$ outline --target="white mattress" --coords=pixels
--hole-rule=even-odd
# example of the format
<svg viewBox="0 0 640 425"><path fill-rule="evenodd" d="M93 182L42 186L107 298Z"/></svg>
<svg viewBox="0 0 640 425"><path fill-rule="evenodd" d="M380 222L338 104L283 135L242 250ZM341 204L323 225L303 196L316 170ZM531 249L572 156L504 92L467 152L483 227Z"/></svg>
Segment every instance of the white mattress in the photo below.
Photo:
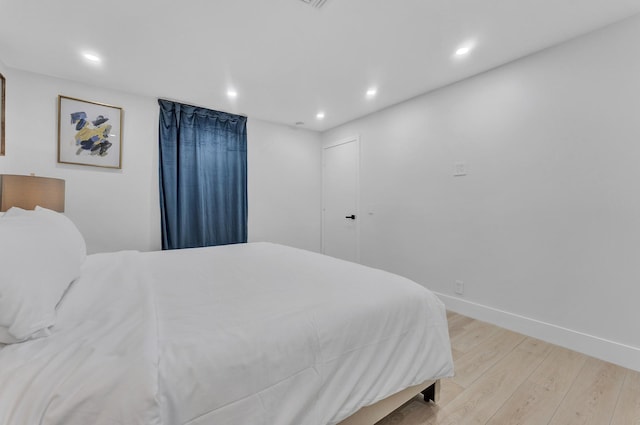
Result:
<svg viewBox="0 0 640 425"><path fill-rule="evenodd" d="M73 284L58 309L58 322L49 338L6 346L0 350L0 422L4 425L33 424L54 425L116 424L315 425L335 424L364 406L428 379L451 376L453 371L444 305L426 289L399 276L309 252L267 243L257 243L156 253L124 252L89 256L80 279Z"/></svg>

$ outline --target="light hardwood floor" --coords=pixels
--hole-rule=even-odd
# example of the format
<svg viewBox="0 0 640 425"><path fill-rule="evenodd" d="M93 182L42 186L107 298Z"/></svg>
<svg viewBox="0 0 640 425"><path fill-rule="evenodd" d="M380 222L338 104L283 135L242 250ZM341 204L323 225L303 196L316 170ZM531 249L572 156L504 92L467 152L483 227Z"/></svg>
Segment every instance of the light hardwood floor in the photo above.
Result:
<svg viewBox="0 0 640 425"><path fill-rule="evenodd" d="M451 343L456 372L455 378L442 380L440 404L425 403L418 396L375 425L451 425L455 424L528 425L640 425L640 373L457 314L448 312Z"/></svg>

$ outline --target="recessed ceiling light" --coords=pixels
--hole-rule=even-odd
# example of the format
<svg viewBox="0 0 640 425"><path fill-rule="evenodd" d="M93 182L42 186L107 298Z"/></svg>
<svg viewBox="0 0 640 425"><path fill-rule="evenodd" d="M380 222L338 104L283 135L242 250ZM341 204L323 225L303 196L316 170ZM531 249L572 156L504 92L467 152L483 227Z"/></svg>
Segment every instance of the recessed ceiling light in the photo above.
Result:
<svg viewBox="0 0 640 425"><path fill-rule="evenodd" d="M463 56L467 54L471 51L471 47L469 46L465 46L458 48L455 53L457 57L458 56Z"/></svg>
<svg viewBox="0 0 640 425"><path fill-rule="evenodd" d="M316 116L317 119L324 119L325 115L325 113L323 112L319 112Z"/></svg>
<svg viewBox="0 0 640 425"><path fill-rule="evenodd" d="M98 56L92 53L84 53L83 56L86 60L96 63L97 63L101 62L101 58Z"/></svg>
<svg viewBox="0 0 640 425"><path fill-rule="evenodd" d="M235 90L231 89L230 88L227 92L227 96L230 98L236 98L237 96L237 92Z"/></svg>
<svg viewBox="0 0 640 425"><path fill-rule="evenodd" d="M377 93L377 89L375 88L371 88L367 90L366 95L366 96L370 98L375 96Z"/></svg>

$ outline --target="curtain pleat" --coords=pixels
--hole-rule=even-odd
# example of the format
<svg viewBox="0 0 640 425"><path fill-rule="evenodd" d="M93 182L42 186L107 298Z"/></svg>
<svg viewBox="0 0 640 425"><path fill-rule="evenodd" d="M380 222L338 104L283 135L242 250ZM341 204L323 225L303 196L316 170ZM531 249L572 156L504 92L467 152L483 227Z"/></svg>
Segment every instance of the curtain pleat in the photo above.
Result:
<svg viewBox="0 0 640 425"><path fill-rule="evenodd" d="M246 117L178 103L160 99L159 139L160 161L160 199L163 249L188 248L247 242L247 152Z"/></svg>

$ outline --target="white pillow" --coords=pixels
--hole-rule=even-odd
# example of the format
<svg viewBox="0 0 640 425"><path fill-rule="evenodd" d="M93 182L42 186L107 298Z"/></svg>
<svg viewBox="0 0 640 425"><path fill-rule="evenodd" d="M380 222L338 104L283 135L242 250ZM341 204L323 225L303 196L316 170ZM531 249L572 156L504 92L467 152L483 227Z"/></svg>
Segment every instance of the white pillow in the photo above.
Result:
<svg viewBox="0 0 640 425"><path fill-rule="evenodd" d="M49 335L49 327L55 325L55 308L71 282L79 276L80 268L86 257L86 247L83 237L73 223L63 214L37 207L35 211L27 211L17 208L11 208L0 221L0 343L13 343Z"/></svg>

